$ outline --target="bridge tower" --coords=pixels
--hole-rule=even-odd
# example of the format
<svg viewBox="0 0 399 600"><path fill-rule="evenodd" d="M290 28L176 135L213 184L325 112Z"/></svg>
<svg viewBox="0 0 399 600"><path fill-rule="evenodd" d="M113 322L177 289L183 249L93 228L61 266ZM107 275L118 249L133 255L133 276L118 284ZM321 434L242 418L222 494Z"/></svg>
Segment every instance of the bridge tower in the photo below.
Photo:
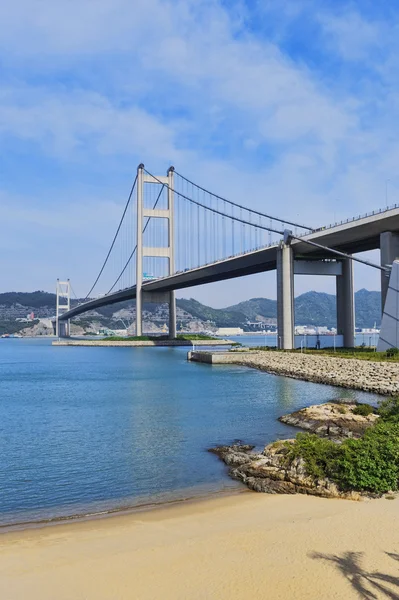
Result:
<svg viewBox="0 0 399 600"><path fill-rule="evenodd" d="M174 167L169 168L166 176L159 176L155 177L145 172L144 165L140 163L137 173L137 241L136 264L136 336L142 336L142 308L144 302L167 302L169 306L169 338L173 340L176 336L176 306L175 291L160 293L145 292L142 287L143 283L143 257L163 257L168 259L168 275L174 274L175 268L174 241ZM143 245L144 238L143 234L145 218L157 218L168 219L168 245L164 247L147 247ZM165 185L167 189L167 209L151 209L145 206L145 184L152 184Z"/></svg>
<svg viewBox="0 0 399 600"><path fill-rule="evenodd" d="M70 334L70 321L60 321L59 318L63 313L70 310L70 280L65 281L61 281L57 278L56 293L56 337L68 337Z"/></svg>

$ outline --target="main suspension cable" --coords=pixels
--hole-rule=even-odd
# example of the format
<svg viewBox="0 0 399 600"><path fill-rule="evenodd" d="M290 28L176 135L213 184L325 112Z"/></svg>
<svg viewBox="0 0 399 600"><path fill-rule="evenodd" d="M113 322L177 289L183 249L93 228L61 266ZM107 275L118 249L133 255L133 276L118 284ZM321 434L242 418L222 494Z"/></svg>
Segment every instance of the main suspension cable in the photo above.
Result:
<svg viewBox="0 0 399 600"><path fill-rule="evenodd" d="M198 185L179 173L175 171L175 174L180 177L187 182L196 187L216 198L223 201L228 203L236 207L266 218L269 218L276 221L311 231L314 231L314 229L307 226L302 225L280 218L269 215L249 208L234 202L226 199Z"/></svg>
<svg viewBox="0 0 399 600"><path fill-rule="evenodd" d="M136 175L125 207L121 218L116 232L109 250L104 261L100 271L95 281L90 290L84 299L87 300L95 287L103 272L116 241L118 235L124 219L126 213L131 200L132 195L136 185L137 179L137 175Z"/></svg>
<svg viewBox="0 0 399 600"><path fill-rule="evenodd" d="M284 231L274 229L274 228L263 226L265 225L257 225L247 220L237 217L231 215L227 215L221 211L217 209L207 206L179 192L175 189L171 188L168 184L164 184L169 190L175 194L196 205L201 207L210 212L216 214L226 217L234 221L249 225L266 231L270 231L276 233L280 235L284 235ZM160 180L145 169L144 170L146 173L159 183L163 182ZM248 211L249 209L242 207ZM283 222L286 223L286 221Z"/></svg>

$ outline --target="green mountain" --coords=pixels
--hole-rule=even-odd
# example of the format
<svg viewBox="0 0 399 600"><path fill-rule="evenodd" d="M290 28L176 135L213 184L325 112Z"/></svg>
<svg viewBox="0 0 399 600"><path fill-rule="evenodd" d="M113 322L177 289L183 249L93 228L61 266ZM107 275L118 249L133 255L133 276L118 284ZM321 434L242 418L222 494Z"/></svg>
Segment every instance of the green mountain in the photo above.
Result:
<svg viewBox="0 0 399 600"><path fill-rule="evenodd" d="M330 327L336 327L336 297L330 294L310 291L299 296L295 300L295 319L296 325L304 325L308 324L318 326L322 325ZM357 301L355 295L355 306Z"/></svg>
<svg viewBox="0 0 399 600"><path fill-rule="evenodd" d="M375 323L379 328L381 324L381 296L380 292L374 291L369 291L365 289L362 289L355 293L356 327L374 327Z"/></svg>
<svg viewBox="0 0 399 600"><path fill-rule="evenodd" d="M237 310L233 307L222 309L215 309L202 304L196 300L192 299L177 299L177 306L199 320L212 322L219 327L236 327L240 324L246 323L248 319L247 314L243 311Z"/></svg>
<svg viewBox="0 0 399 600"><path fill-rule="evenodd" d="M270 318L274 319L277 318L277 305L276 301L265 298L255 298L248 300L227 308L224 310L229 311L243 313L249 321L255 321L258 316L261 316L265 318Z"/></svg>
<svg viewBox="0 0 399 600"><path fill-rule="evenodd" d="M0 294L0 306L10 307L17 304L28 307L34 308L51 307L55 307L56 298L55 294L41 291L29 292L31 293L21 292L8 292Z"/></svg>

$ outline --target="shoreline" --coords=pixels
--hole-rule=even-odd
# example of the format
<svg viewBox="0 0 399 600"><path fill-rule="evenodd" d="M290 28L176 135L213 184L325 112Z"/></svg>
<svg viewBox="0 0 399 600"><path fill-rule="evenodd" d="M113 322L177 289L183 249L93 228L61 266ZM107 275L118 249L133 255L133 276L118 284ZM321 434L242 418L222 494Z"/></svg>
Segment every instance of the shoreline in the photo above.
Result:
<svg viewBox="0 0 399 600"><path fill-rule="evenodd" d="M287 598L295 600L309 599L358 598L358 586L378 592L373 583L391 591L392 598L399 589L396 576L398 555L396 532L399 524L399 499L356 502L315 498L307 496L276 496L246 492L243 496L233 496L177 505L163 509L88 521L6 533L0 537L2 556L0 567L0 594L8 600L71 600L130 600L135 597L144 600L184 600L188 598L217 598L221 600L241 600L245 598L276 600Z"/></svg>
<svg viewBox="0 0 399 600"><path fill-rule="evenodd" d="M327 356L319 356L312 354L296 354L288 352L266 351L229 352L191 351L186 358L190 361L199 362L213 365L234 364L262 370L274 375L284 376L306 381L372 393L387 396L399 394L399 363L376 362Z"/></svg>
<svg viewBox="0 0 399 600"><path fill-rule="evenodd" d="M238 485L236 488L233 487L216 491L158 502L150 502L125 507L113 508L84 513L61 516L38 520L22 521L18 523L4 524L0 524L0 545L2 537L12 533L20 532L21 533L34 530L46 530L49 528L110 519L116 519L129 516L167 510L180 506L200 504L213 500L226 498L243 494L252 493L246 486Z"/></svg>
<svg viewBox="0 0 399 600"><path fill-rule="evenodd" d="M231 346L234 342L227 340L217 340L213 339L207 340L142 340L120 341L94 340L69 340L57 340L52 342L52 346L77 346L100 347L180 347L211 346Z"/></svg>

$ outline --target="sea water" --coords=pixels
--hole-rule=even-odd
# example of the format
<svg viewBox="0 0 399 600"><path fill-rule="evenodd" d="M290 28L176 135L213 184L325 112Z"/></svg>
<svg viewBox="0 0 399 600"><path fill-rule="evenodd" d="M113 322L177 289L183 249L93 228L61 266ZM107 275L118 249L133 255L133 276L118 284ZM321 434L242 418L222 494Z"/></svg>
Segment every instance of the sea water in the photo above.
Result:
<svg viewBox="0 0 399 600"><path fill-rule="evenodd" d="M260 447L278 438L292 437L298 431L276 421L279 416L305 406L345 396L364 401L377 400L373 395L268 374L254 369L231 365L209 365L186 362L187 348L53 347L50 340L30 339L0 339L0 525L45 521L106 512L235 490L242 485L228 478L226 467L206 449L219 444L228 444L238 439Z"/></svg>

